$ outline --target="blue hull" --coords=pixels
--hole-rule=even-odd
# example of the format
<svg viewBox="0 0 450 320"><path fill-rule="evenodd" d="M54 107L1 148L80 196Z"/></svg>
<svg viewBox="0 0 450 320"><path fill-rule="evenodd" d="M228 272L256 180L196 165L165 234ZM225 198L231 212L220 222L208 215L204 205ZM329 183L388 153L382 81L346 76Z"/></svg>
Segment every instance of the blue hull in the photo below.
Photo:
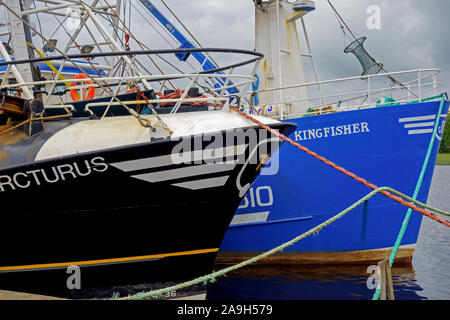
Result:
<svg viewBox="0 0 450 320"><path fill-rule="evenodd" d="M434 123L441 101L428 102L351 111L287 120L297 124L298 128L290 137L304 146L377 185L392 187L410 196L414 192L431 138ZM236 255L267 251L307 231L340 212L370 192L367 187L289 144L285 144L279 154L279 172L275 175L260 175L243 200L227 232L220 249L223 254L232 253ZM319 253L361 251L393 247L407 209L394 201L379 194L366 203L320 232L303 240L284 250L289 253L314 252ZM450 103L445 101L433 150L418 198L426 203L441 138ZM416 244L423 215L413 212L401 246Z"/></svg>

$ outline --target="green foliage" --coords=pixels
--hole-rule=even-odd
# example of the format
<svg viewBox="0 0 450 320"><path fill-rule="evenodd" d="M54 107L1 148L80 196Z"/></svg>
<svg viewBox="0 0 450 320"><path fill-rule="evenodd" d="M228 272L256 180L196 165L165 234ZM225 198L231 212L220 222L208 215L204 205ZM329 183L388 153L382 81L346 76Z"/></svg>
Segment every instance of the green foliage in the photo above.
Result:
<svg viewBox="0 0 450 320"><path fill-rule="evenodd" d="M447 119L444 131L443 136L440 147L440 153L450 153L450 120L448 119Z"/></svg>
<svg viewBox="0 0 450 320"><path fill-rule="evenodd" d="M450 153L439 153L437 159L436 165L446 165L450 166Z"/></svg>

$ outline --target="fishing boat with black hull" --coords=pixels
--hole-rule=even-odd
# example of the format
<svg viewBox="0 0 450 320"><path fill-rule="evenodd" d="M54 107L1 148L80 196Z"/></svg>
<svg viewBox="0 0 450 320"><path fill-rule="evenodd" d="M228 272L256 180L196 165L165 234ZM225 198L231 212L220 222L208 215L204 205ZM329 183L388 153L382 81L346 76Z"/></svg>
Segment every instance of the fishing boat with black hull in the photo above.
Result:
<svg viewBox="0 0 450 320"><path fill-rule="evenodd" d="M109 34L100 20L112 12L101 11L80 1L66 6L83 13L84 26L71 33L66 30L68 39L63 50L33 26L30 15L47 10L57 20L57 12L45 5L30 11L29 2L10 0L1 2L7 20L9 42L0 42L0 93L0 198L3 204L0 241L6 245L0 258L0 288L41 293L70 293L72 289L83 289L142 283L159 284L192 278L210 272L223 237L239 203L270 157L280 147L280 141L233 111L231 107L239 108L243 94L254 80L253 76L232 74L238 67L257 63L263 55L252 51L225 49L131 50ZM208 58L212 53L245 56L245 61L219 69L214 67L205 72L195 67L193 72L163 73L147 72L148 64L158 57L200 55ZM80 46L75 39L89 25L89 36L95 31L105 38L109 51L97 46L98 53L87 45ZM262 117L260 121L285 133L291 133L295 126ZM195 86L204 81L216 84L217 93L199 93ZM39 50L32 42L37 34L45 45ZM226 86L234 88L235 96L221 94ZM64 19L50 35L67 26ZM179 113L190 107L200 112ZM184 86L173 95L167 90ZM69 53L70 48L80 50L79 54ZM159 97L154 87L165 94Z"/></svg>
<svg viewBox="0 0 450 320"><path fill-rule="evenodd" d="M81 288L103 287L116 284L157 283L186 279L209 273L212 269L219 246L237 207L271 154L277 151L281 143L278 139L232 110L232 105L240 101L236 95L232 103L228 97L209 97L220 110L204 112L176 113L181 104L196 103L195 99L182 97L165 102L174 102L172 113L159 115L154 109L150 115L139 114L125 105L138 101L123 102L116 98L116 102L128 111L131 115L94 119L73 117L71 113L55 116L45 116L45 104L38 98L25 99L8 95L9 85L2 89L2 104L0 108L0 197L6 210L2 210L0 241L5 244L0 260L0 288L36 292L67 291L68 268L80 268ZM258 120L285 134L291 133L296 126L259 116ZM13 72L17 65L37 61L32 59L21 61L8 59L6 63ZM19 76L17 86L25 93L29 86ZM253 52L248 52L256 62L262 56ZM148 107L165 100L145 101ZM215 78L214 73L201 76ZM60 107L70 109L67 104Z"/></svg>

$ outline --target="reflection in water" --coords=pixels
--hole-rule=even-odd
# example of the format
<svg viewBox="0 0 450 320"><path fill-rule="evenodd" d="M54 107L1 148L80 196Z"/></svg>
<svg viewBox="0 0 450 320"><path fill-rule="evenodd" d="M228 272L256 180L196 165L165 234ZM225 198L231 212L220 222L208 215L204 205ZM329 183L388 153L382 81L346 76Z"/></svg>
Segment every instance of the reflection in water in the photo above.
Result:
<svg viewBox="0 0 450 320"><path fill-rule="evenodd" d="M231 300L250 299L275 300L302 300L343 299L347 300L358 299L368 300L372 298L374 290L369 290L366 283L370 274L366 272L366 266L321 266L317 267L291 266L251 266L228 275L226 278L221 278L214 284L209 286L207 300L216 300L227 299ZM396 299L405 299L412 300L425 299L417 293L423 290L416 282L413 267L397 267L392 269L395 295Z"/></svg>
<svg viewBox="0 0 450 320"><path fill-rule="evenodd" d="M416 279L420 283L424 290L422 294L429 299L450 299L450 232L449 228L433 221L429 219L423 219L416 250L413 260L413 265L416 272ZM450 212L450 166L436 166L433 178L428 204Z"/></svg>

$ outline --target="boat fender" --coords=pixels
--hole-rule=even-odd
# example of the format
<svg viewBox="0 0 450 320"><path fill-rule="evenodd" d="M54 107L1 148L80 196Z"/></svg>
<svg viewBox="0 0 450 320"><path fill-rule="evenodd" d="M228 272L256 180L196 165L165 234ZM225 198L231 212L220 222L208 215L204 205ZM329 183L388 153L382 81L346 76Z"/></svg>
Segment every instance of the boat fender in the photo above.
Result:
<svg viewBox="0 0 450 320"><path fill-rule="evenodd" d="M44 113L45 109L44 105L42 101L38 99L30 99L25 102L24 106L24 110L28 115L28 119L37 119L42 117ZM40 121L31 121L24 125L23 128L25 132L28 136L32 136L44 130L42 120Z"/></svg>

